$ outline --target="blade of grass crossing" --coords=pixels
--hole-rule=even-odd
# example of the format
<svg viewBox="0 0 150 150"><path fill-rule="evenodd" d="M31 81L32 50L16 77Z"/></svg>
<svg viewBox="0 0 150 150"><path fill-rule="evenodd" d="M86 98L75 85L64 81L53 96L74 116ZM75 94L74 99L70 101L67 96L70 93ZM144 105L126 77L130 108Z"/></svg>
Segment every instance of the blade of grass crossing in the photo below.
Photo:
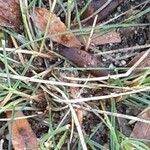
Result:
<svg viewBox="0 0 150 150"><path fill-rule="evenodd" d="M150 103L150 101L145 98L140 96L138 94L134 94L129 96L135 101L139 102L144 105L149 105Z"/></svg>
<svg viewBox="0 0 150 150"><path fill-rule="evenodd" d="M52 17L54 9L56 5L56 0L54 0L52 6L52 7L49 14L48 20L45 31L42 42L41 41L40 52L42 52L45 42L45 38L46 38L48 34L49 28L51 25Z"/></svg>
<svg viewBox="0 0 150 150"><path fill-rule="evenodd" d="M53 150L61 150L62 147L65 142L66 138L67 138L68 130L66 131L65 132L60 139L57 145L56 144L56 148Z"/></svg>
<svg viewBox="0 0 150 150"><path fill-rule="evenodd" d="M110 139L113 140L113 145L109 145L113 147L111 147L112 149L110 150L119 150L120 149L120 145L119 144L117 135L114 127L113 126L113 125L110 120L108 116L105 114L104 114L107 126L109 128L110 134ZM103 105L101 102L102 109L105 110ZM115 149L114 147L115 144Z"/></svg>
<svg viewBox="0 0 150 150"><path fill-rule="evenodd" d="M126 149L130 147L130 150L132 147L132 150L136 149L137 150L149 150L149 147L147 146L143 143L142 142L130 139L128 139L124 140L121 144L121 148L127 150L129 149Z"/></svg>
<svg viewBox="0 0 150 150"><path fill-rule="evenodd" d="M46 141L50 141L52 137L56 135L57 134L62 133L60 132L64 132L69 129L69 125L65 125L67 126L60 127L60 128L53 131L43 136L41 140L40 141L40 148L43 150L45 150L45 143Z"/></svg>
<svg viewBox="0 0 150 150"><path fill-rule="evenodd" d="M79 15L78 7L77 6L77 2L75 2L76 16L78 24L79 24L79 28L81 32L82 37L86 44L86 41L84 37L83 30L81 22Z"/></svg>
<svg viewBox="0 0 150 150"><path fill-rule="evenodd" d="M9 73L8 65L7 56L5 48L5 41L3 39L2 42L3 52L4 58L5 68L7 75L7 80L9 88L11 88L11 83Z"/></svg>
<svg viewBox="0 0 150 150"><path fill-rule="evenodd" d="M31 44L32 48L36 50L35 47L31 33L29 27L27 19L27 9L25 3L26 2L22 0L18 0L20 1L20 5L22 16L24 27L26 31L28 37L31 42Z"/></svg>
<svg viewBox="0 0 150 150"><path fill-rule="evenodd" d="M67 0L67 14L66 18L67 16L66 21L68 29L69 30L70 30L71 22L71 15L72 9L74 6L74 0Z"/></svg>
<svg viewBox="0 0 150 150"><path fill-rule="evenodd" d="M108 149L96 142L90 139L88 139L87 142L91 148L93 148L97 150L97 148L101 150L108 150Z"/></svg>
<svg viewBox="0 0 150 150"><path fill-rule="evenodd" d="M52 124L53 121L52 118L51 110L49 110L49 116L48 114L49 118L48 116L49 122L49 129L48 133L53 132L54 132L54 130ZM52 138L53 146L56 147L56 141L55 143L56 140L54 136Z"/></svg>
<svg viewBox="0 0 150 150"><path fill-rule="evenodd" d="M116 150L115 142L114 137L111 133L110 138L110 140L111 150ZM111 112L116 113L116 110L115 101L113 98L111 101ZM115 132L116 130L116 118L113 116L111 116L111 123L114 130Z"/></svg>

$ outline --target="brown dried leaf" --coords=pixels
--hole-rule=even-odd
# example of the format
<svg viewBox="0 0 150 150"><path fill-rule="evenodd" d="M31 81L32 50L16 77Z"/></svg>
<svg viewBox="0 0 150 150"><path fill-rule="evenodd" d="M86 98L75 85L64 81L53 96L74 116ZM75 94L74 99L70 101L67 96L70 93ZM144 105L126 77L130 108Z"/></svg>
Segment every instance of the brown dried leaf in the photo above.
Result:
<svg viewBox="0 0 150 150"><path fill-rule="evenodd" d="M133 130L130 136L130 137L139 139L143 139L150 140L150 124L141 122L137 122L135 125ZM142 113L141 112L140 118L147 120L150 120L150 109L147 110ZM149 148L150 146L150 141L148 144Z"/></svg>
<svg viewBox="0 0 150 150"><path fill-rule="evenodd" d="M120 43L121 41L121 39L120 34L114 31L107 33L101 36L96 36L96 34L94 39L93 37L92 39L92 43L95 45L101 45L109 43ZM94 37L94 35L92 36Z"/></svg>
<svg viewBox="0 0 150 150"><path fill-rule="evenodd" d="M91 42L91 46L94 45L94 46L106 44L111 43L120 43L121 41L121 39L120 34L114 31L107 33L103 35L97 35L96 33L94 34L92 39ZM87 41L85 42L84 41L82 37L79 37L83 44L86 45L86 43L87 42L89 37L88 36L84 36L85 40Z"/></svg>
<svg viewBox="0 0 150 150"><path fill-rule="evenodd" d="M150 54L144 59L145 60L141 62L141 63L137 66L141 68L150 67ZM126 66L130 67L134 65L143 55L145 52L142 52L138 54L128 63L128 65ZM134 74L142 73L143 70L136 70L135 69Z"/></svg>
<svg viewBox="0 0 150 150"><path fill-rule="evenodd" d="M85 51L75 48L70 48L62 46L63 47L59 46L59 53L63 56L65 57L73 63L80 67L95 67L93 68L99 67L103 67L103 65L99 59L95 56ZM108 70L92 70L91 73L92 74L95 76L106 76L110 73L109 72Z"/></svg>
<svg viewBox="0 0 150 150"><path fill-rule="evenodd" d="M28 119L20 119L18 120L14 120L11 127L12 139L12 143L15 150L24 150L22 149L38 150L38 142L36 136L32 130L30 125L27 120ZM20 112L16 114L15 117L25 117L23 113L21 112ZM11 118L11 112L7 112L6 115L7 113L7 118Z"/></svg>
<svg viewBox="0 0 150 150"><path fill-rule="evenodd" d="M81 46L81 45L80 41L76 38L74 34L70 32L65 34L62 34L62 33L67 31L67 27L65 25L60 19L59 17L58 17L54 14L50 13L47 9L43 8L36 8L33 13L33 14L30 13L32 19L35 24L42 34L43 32L44 34L48 21L49 17L51 18L50 25L48 32L48 34L51 40L66 46L69 47L75 47L80 48Z"/></svg>
<svg viewBox="0 0 150 150"><path fill-rule="evenodd" d="M0 26L15 28L13 29L18 30L20 29L21 21L21 13L20 9L19 2L18 0L0 0Z"/></svg>

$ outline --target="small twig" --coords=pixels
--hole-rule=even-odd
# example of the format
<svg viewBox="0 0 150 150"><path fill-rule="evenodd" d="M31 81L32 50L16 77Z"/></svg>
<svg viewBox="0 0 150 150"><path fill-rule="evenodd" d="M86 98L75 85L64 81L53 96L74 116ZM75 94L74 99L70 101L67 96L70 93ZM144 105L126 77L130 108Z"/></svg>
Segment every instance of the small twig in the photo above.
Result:
<svg viewBox="0 0 150 150"><path fill-rule="evenodd" d="M48 84L53 85L57 85L68 86L72 87L70 86L75 87L80 87L93 88L97 88L95 86L85 85L81 84L69 83L56 81L48 80L44 80L35 78L29 77L18 75L9 74L11 79L13 79L27 82L42 83L48 85ZM0 73L0 77L3 78L7 78L7 74L5 73Z"/></svg>
<svg viewBox="0 0 150 150"><path fill-rule="evenodd" d="M71 145L74 133L75 126L74 125L74 120L72 116L71 119L71 128L69 141L69 142Z"/></svg>
<svg viewBox="0 0 150 150"><path fill-rule="evenodd" d="M62 119L59 123L56 129L59 129L64 121L70 113L70 110L68 110Z"/></svg>
<svg viewBox="0 0 150 150"><path fill-rule="evenodd" d="M95 28L98 16L97 14L94 19L92 28L89 36L87 44L85 49L87 50L88 49L91 42L94 31L94 27Z"/></svg>
<svg viewBox="0 0 150 150"><path fill-rule="evenodd" d="M39 115L28 115L30 116L20 117L15 117L13 120L17 120L26 119L36 117ZM12 119L13 118L0 118L0 121L11 121Z"/></svg>
<svg viewBox="0 0 150 150"><path fill-rule="evenodd" d="M11 52L17 53L20 54L18 53L27 54L34 55L35 57L39 57L52 59L52 56L51 56L47 54L42 53L35 51L31 51L23 49L20 49L16 48L18 49L14 48L5 48L6 51ZM3 51L3 49L4 48L0 47L0 51Z"/></svg>
<svg viewBox="0 0 150 150"><path fill-rule="evenodd" d="M29 77L18 75L16 75L10 74L10 78L13 79L22 81L26 82L41 83L48 85L61 85L71 87L80 87L92 89L103 87L110 88L120 89L125 90L130 90L135 88L131 87L133 88L125 87L120 87L101 84L92 84L88 85L82 84L69 83L65 82L60 82L49 80L44 80L35 78ZM6 78L7 76L7 74L5 73L0 73L0 77L2 78ZM140 89L139 87L138 89Z"/></svg>
<svg viewBox="0 0 150 150"><path fill-rule="evenodd" d="M19 58L21 63L22 63L23 66L25 66L25 61L22 54L20 53L18 53ZM16 49L19 48L17 43L14 37L12 36L10 36L14 46L15 46Z"/></svg>
<svg viewBox="0 0 150 150"><path fill-rule="evenodd" d="M34 72L35 76L34 74L33 78L43 77L47 75L48 73L52 71L52 67L49 68L42 72L37 74L37 73Z"/></svg>
<svg viewBox="0 0 150 150"><path fill-rule="evenodd" d="M45 41L46 39L45 38L47 37L49 28L50 28L51 24L52 21L51 21L53 14L54 9L56 5L57 0L54 0L52 5L48 19L48 20L45 31L42 42L41 43L39 52L42 52L43 50L44 44L45 46Z"/></svg>
<svg viewBox="0 0 150 150"><path fill-rule="evenodd" d="M72 113L73 118L77 129L80 140L83 150L87 150L87 148L84 138L82 130L78 119L74 109L71 104L68 104Z"/></svg>

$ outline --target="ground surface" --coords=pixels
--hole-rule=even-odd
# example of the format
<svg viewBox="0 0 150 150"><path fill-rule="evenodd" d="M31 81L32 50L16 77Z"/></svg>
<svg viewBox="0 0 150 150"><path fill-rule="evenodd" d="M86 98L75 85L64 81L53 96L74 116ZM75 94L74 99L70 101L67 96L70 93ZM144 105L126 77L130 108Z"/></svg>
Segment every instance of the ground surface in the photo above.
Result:
<svg viewBox="0 0 150 150"><path fill-rule="evenodd" d="M23 110L25 115L29 115L41 112L43 113L37 116L39 117L28 119L31 126L36 135L39 139L49 132L49 126L51 129L55 129L68 111L68 108L65 108L66 105L51 101L51 97L45 98L45 95L39 89L34 93L39 93L41 94L37 100L38 101L31 101L26 105L38 109L37 111L33 110L31 111ZM121 43L113 44L106 44L96 47L96 50L89 50L90 53L105 52L112 50L144 45L150 44L150 26L142 26L123 28L117 29L121 36ZM100 144L110 150L110 134L109 130L100 118L104 116L97 113L94 113L83 110L83 118L82 129L86 136L86 137L90 137L91 141ZM134 94L133 97L127 96L129 97L119 98L111 101L109 100L105 100L102 102L97 101L93 102L86 103L93 108L97 109L101 109L104 107L106 111L111 111L113 105L115 105L115 112L129 115L136 116L147 106L150 99L147 97L147 103L142 104L140 100L138 100ZM101 57L103 63L105 67L126 67L130 60L140 52L146 50L146 48L137 50L137 49L127 51L123 51L115 53L103 54ZM36 68L43 70L48 67L52 65L58 67L72 67L68 62L61 60L57 58L50 61L47 59L38 58L33 60L32 65ZM134 124L129 125L127 119L122 118L118 118L116 121L116 131L121 132L120 136L124 136L129 137L133 129ZM106 20L124 12L138 5L144 1L142 0L129 0L120 5ZM81 97L89 97L103 95L112 93L114 89L101 88L103 89L95 89L91 90L83 89L81 93ZM77 72L79 71L70 72L56 69L52 75L47 75L46 79L54 77L54 75L60 76L60 74L71 75L75 77L79 75L81 77L87 77L88 72ZM5 122L0 122L0 127L2 130L0 134L0 139L4 139L3 149L8 149L8 135L9 135L7 127L5 128ZM79 138L76 129L75 128L70 148L73 150L80 149L81 146L78 142ZM146 14L136 20L136 24L146 24L150 23L150 14ZM71 115L69 114L62 123L61 126L71 124ZM142 6L130 12L131 14L136 12L140 10L143 10L149 7L149 5ZM65 143L61 149L67 149L67 143L69 140L69 135L66 139ZM78 93L79 89L72 89L66 88L67 93L71 93L71 89ZM127 16L118 19L113 23L119 22L124 20ZM59 134L55 137L56 143L63 134ZM0 117L3 118L5 117L5 113L1 113ZM54 88L49 87L52 91L56 92ZM99 146L95 146L95 149L100 149ZM90 145L88 149L92 149ZM30 70L27 74L30 75ZM51 118L51 123L48 122ZM120 84L116 82L115 84ZM33 86L34 88L37 86ZM5 129L3 130L3 126ZM68 134L70 135L70 131ZM74 97L75 96L69 96Z"/></svg>

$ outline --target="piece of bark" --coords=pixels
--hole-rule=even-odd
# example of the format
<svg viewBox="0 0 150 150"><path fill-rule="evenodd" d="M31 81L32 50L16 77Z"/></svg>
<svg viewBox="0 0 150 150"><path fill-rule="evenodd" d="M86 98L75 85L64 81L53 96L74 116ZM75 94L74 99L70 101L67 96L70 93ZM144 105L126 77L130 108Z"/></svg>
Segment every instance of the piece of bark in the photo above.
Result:
<svg viewBox="0 0 150 150"><path fill-rule="evenodd" d="M68 47L73 47L80 48L81 46L81 45L80 41L76 38L74 34L70 32L67 32L67 28L65 24L61 21L59 17L58 17L54 14L50 13L50 11L44 8L34 8L36 9L32 12L30 12L30 15L33 21L41 33L44 34L46 29L49 18L50 18L50 24L48 30L48 35L52 41L53 41ZM63 33L66 32L68 33Z"/></svg>
<svg viewBox="0 0 150 150"><path fill-rule="evenodd" d="M21 150L25 149L28 150L26 149L34 150L38 150L38 142L36 136L32 130L30 125L27 120L28 119L19 119L17 120L13 120L12 125L9 121L10 128L8 129L11 129L10 133L12 133L12 143L15 150ZM17 112L15 115L15 117L25 117L23 113L21 112ZM7 118L11 118L12 113L10 112L6 112L7 116Z"/></svg>
<svg viewBox="0 0 150 150"><path fill-rule="evenodd" d="M85 51L75 48L70 48L62 46L59 46L58 50L59 54L60 54L66 58L73 63L80 67L85 67L83 68L92 67L94 68L99 67L104 67L100 60L95 56ZM109 72L108 70L93 70L89 72L95 76L106 76L110 73Z"/></svg>
<svg viewBox="0 0 150 150"><path fill-rule="evenodd" d="M99 35L95 33L96 34L93 34L91 41L90 46L94 46L106 44L111 43L120 43L121 41L121 39L120 34L114 31L107 33L103 35ZM81 41L85 46L88 40L89 36L84 36L84 38L83 40L82 36L79 36L80 41ZM85 42L84 40L85 39Z"/></svg>
<svg viewBox="0 0 150 150"><path fill-rule="evenodd" d="M100 22L107 18L119 5L120 4L126 0L112 0L107 6L98 13L98 17L97 22ZM91 4L88 7L81 17L82 21L83 20L90 16L96 11L100 8L104 6L107 1L108 0L92 0ZM86 23L90 24L91 26L95 17L95 14L93 17L86 21Z"/></svg>
<svg viewBox="0 0 150 150"><path fill-rule="evenodd" d="M20 29L20 28L22 21L21 16L21 12L19 2L18 0L0 0L0 26L8 27L12 28L17 31L21 30Z"/></svg>
<svg viewBox="0 0 150 150"><path fill-rule="evenodd" d="M150 124L141 122L136 122L136 123L132 132L130 136L130 137L140 139L150 140ZM139 117L146 120L150 120L150 109L146 110L142 113L139 115ZM147 144L150 148L150 142L149 142Z"/></svg>

